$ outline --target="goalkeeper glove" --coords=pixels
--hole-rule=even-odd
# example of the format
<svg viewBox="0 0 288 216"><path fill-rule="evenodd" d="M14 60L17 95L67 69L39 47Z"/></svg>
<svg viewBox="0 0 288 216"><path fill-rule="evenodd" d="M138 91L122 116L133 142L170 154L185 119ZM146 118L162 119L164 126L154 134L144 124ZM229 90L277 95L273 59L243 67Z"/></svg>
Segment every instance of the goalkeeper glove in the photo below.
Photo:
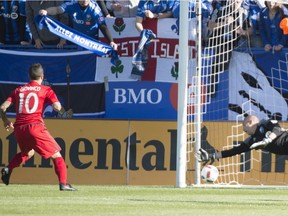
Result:
<svg viewBox="0 0 288 216"><path fill-rule="evenodd" d="M263 140L255 143L250 146L250 149L254 149L256 150L264 148L270 143L272 142L272 139L270 138L264 138Z"/></svg>
<svg viewBox="0 0 288 216"><path fill-rule="evenodd" d="M215 159L219 159L219 156L215 153L217 152L210 154L206 151L204 149L200 148L198 152L195 155L196 159L200 162L204 162L204 165L207 164L210 160L210 164L213 164L215 160Z"/></svg>

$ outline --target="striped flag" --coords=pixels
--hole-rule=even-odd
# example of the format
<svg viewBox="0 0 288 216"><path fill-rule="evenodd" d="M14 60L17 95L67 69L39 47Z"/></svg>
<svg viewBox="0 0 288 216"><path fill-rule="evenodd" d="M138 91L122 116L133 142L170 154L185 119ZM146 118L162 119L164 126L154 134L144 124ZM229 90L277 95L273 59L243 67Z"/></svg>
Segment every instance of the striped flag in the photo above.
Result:
<svg viewBox="0 0 288 216"><path fill-rule="evenodd" d="M177 82L178 75L179 43L179 20L174 18L168 18L166 19L148 19L143 22L144 29L149 29L158 36L150 42L151 43L148 49L148 62L146 70L142 77L142 81L174 82ZM131 79L131 72L133 68L133 57L136 53L140 39L140 35L135 26L135 18L107 18L106 21L107 25L111 32L114 41L119 44L118 48L119 60L120 60L119 65L114 66L109 63L109 59L105 57L97 57L97 73L95 79L97 81L103 81L105 76L110 81L135 81L135 79ZM194 19L190 21L189 29L191 29L189 37L191 39L186 43L189 47L189 64L191 68L195 65L195 31L195 21ZM105 37L100 33L100 40L105 42Z"/></svg>

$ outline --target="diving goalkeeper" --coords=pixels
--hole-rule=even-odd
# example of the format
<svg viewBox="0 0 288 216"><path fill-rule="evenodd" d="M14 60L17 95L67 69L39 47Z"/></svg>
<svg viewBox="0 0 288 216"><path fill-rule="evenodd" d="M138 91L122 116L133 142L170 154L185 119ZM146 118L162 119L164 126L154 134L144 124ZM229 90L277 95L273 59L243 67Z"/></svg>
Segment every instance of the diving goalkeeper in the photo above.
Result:
<svg viewBox="0 0 288 216"><path fill-rule="evenodd" d="M218 151L213 153L209 153L201 148L198 151L195 155L198 161L207 163L208 162L213 163L215 159L219 160L221 158L225 158L229 157L249 151L253 149L262 149L269 152L280 155L288 155L288 131L283 128L279 125L278 121L269 119L267 120L259 120L257 116L253 115L250 115L244 118L243 125L243 131L250 136L242 142L239 146L236 146L228 150Z"/></svg>

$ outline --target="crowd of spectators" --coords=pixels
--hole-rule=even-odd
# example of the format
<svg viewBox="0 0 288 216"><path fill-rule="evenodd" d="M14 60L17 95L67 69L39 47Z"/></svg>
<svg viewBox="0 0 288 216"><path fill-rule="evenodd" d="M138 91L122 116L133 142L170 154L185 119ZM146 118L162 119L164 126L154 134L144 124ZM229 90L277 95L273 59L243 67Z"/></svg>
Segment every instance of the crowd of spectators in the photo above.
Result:
<svg viewBox="0 0 288 216"><path fill-rule="evenodd" d="M51 33L46 29L39 30L36 25L34 19L35 15L48 15L66 25L76 29L96 39L98 38L98 31L101 30L106 38L114 49L117 49L109 30L106 25L105 19L112 17L126 17L135 18L135 27L139 32L143 31L143 23L147 19L180 18L180 0L72 0L41 0L37 1L33 0L0 0L0 44L7 44L32 45L36 48L42 48L46 45L54 45L61 49L65 46L66 41ZM262 0L236 0L231 9L238 12L233 16L226 16L223 19L223 7L227 9L225 0L203 0L201 16L202 20L202 36L204 45L209 45L208 40L215 31L221 32L226 39L232 36L238 38L232 46L247 47L262 47L266 51L279 51L284 47L288 47L287 35L285 35L279 26L280 21L288 15L287 5L280 3ZM189 18L196 18L195 0L189 0ZM236 31L232 31L236 26L241 26ZM80 19L84 21L83 23L74 22ZM229 27L223 27L229 23Z"/></svg>

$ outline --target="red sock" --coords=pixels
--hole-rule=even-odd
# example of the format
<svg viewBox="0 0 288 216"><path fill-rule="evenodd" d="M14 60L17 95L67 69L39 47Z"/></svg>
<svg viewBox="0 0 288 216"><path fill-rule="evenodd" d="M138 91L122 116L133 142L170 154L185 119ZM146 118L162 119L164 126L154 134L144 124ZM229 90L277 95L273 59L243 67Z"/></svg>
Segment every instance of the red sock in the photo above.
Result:
<svg viewBox="0 0 288 216"><path fill-rule="evenodd" d="M63 158L64 157L58 157L53 160L54 164L55 173L57 174L59 181L59 183L62 183L66 185L67 177L67 173L66 164Z"/></svg>
<svg viewBox="0 0 288 216"><path fill-rule="evenodd" d="M12 172L12 170L16 167L20 166L20 164L25 163L29 158L29 156L25 155L26 156L22 156L21 153L18 153L18 155L17 153L9 163L8 167L10 172Z"/></svg>

